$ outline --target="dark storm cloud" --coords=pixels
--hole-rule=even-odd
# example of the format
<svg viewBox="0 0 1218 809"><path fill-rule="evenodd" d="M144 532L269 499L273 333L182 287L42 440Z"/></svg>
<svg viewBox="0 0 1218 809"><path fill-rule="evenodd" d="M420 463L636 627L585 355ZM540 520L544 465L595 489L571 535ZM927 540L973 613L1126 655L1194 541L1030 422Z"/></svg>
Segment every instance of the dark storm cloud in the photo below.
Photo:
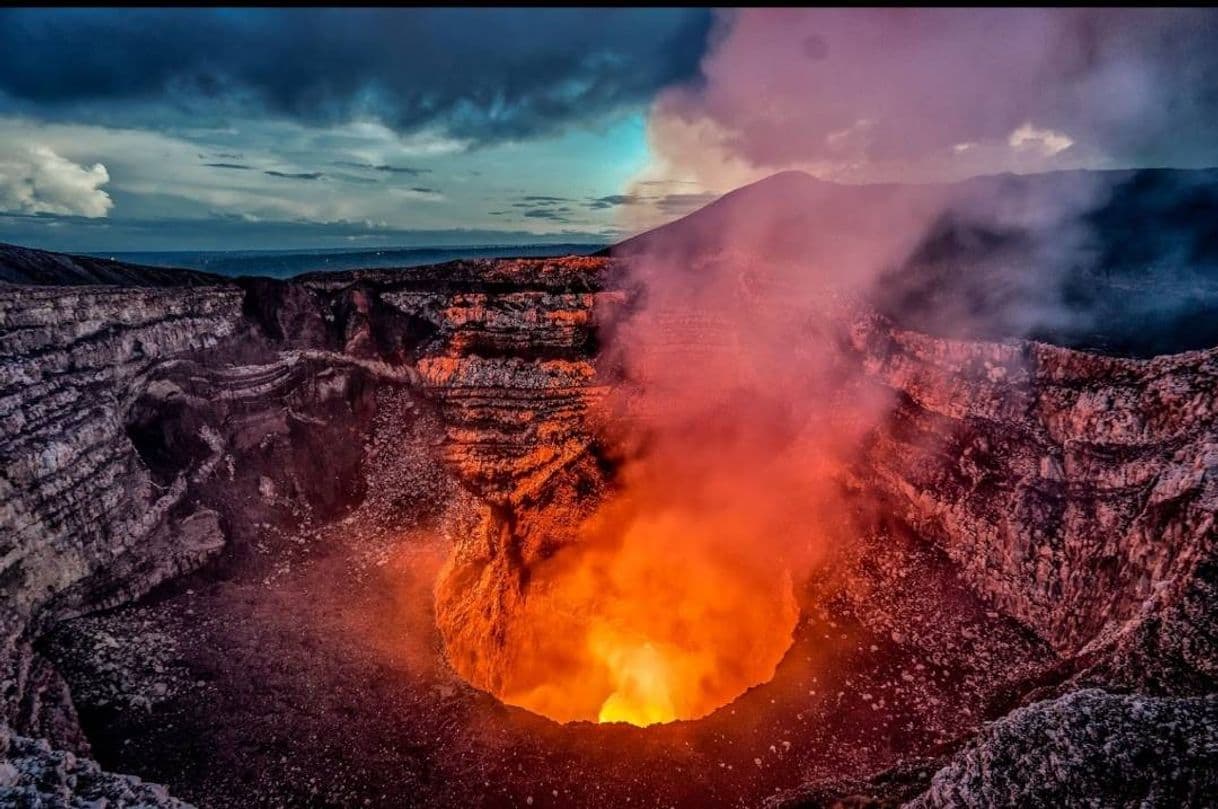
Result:
<svg viewBox="0 0 1218 809"><path fill-rule="evenodd" d="M209 162L202 165L215 168L238 170L253 170L253 167L245 164L241 164L221 162Z"/></svg>
<svg viewBox="0 0 1218 809"><path fill-rule="evenodd" d="M425 194L437 194L442 193L436 189L425 187L420 187L416 186L411 188L412 191Z"/></svg>
<svg viewBox="0 0 1218 809"><path fill-rule="evenodd" d="M549 203L570 202L571 200L565 197L548 196L540 195L529 195L521 197L521 200L525 202L544 203Z"/></svg>
<svg viewBox="0 0 1218 809"><path fill-rule="evenodd" d="M310 180L318 180L324 176L321 172L303 172L299 173L283 172L272 170L267 170L262 173L268 176L287 179Z"/></svg>
<svg viewBox="0 0 1218 809"><path fill-rule="evenodd" d="M187 10L13 9L0 11L0 92L25 111L67 111L93 102L96 117L118 124L139 105L162 105L186 114L197 110L295 119L314 125L374 118L403 133L434 127L450 136L480 144L539 135L648 102L661 87L695 76L711 21L708 10L478 9L191 9Z"/></svg>

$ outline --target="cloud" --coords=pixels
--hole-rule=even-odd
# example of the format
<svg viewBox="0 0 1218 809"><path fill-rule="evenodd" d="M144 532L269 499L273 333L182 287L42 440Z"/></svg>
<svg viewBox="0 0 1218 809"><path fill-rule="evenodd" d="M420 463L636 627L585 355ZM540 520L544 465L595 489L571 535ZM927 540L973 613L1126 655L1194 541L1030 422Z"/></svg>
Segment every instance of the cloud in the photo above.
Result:
<svg viewBox="0 0 1218 809"><path fill-rule="evenodd" d="M95 218L106 217L114 203L108 193L100 188L111 180L104 164L96 163L87 168L63 157L46 146L35 146L8 154L0 154L0 211L29 214L49 214Z"/></svg>
<svg viewBox="0 0 1218 809"><path fill-rule="evenodd" d="M253 167L249 165L223 162L209 162L202 165L213 168L218 168L236 170L253 170Z"/></svg>
<svg viewBox="0 0 1218 809"><path fill-rule="evenodd" d="M335 179L345 182L363 185L373 185L378 184L378 180L374 178L363 177L344 173L338 173L330 175Z"/></svg>
<svg viewBox="0 0 1218 809"><path fill-rule="evenodd" d="M656 208L665 214L683 215L706 205L718 198L718 194L708 192L706 193L676 193L664 195L656 200Z"/></svg>
<svg viewBox="0 0 1218 809"><path fill-rule="evenodd" d="M522 215L527 218L534 219L540 219L566 223L571 221L565 214L569 209L536 208L530 210L524 211Z"/></svg>
<svg viewBox="0 0 1218 809"><path fill-rule="evenodd" d="M444 195L435 188L421 187L401 187L389 188L386 193L390 196L393 197L432 202L439 202L445 199Z"/></svg>
<svg viewBox="0 0 1218 809"><path fill-rule="evenodd" d="M431 131L460 142L482 145L557 132L645 105L660 88L695 75L710 25L709 11L694 9L192 9L188 10L14 9L0 13L0 90L28 113L89 112L97 123L128 126L149 107L188 123L202 112L214 117L272 117L324 127L353 121L378 121L401 134Z"/></svg>
<svg viewBox="0 0 1218 809"><path fill-rule="evenodd" d="M306 172L296 173L271 170L265 170L263 173L268 176L288 179L311 180L318 180L325 176L319 172Z"/></svg>
<svg viewBox="0 0 1218 809"><path fill-rule="evenodd" d="M686 214L716 199L719 195L712 192L690 192L688 193L671 193L658 195L632 194L609 195L591 199L587 202L587 207L592 210L602 210L626 206L645 206L666 216ZM638 183L639 187L653 187L658 184L653 183Z"/></svg>
<svg viewBox="0 0 1218 809"><path fill-rule="evenodd" d="M595 210L611 208L622 205L629 205L638 204L647 198L632 194L620 194L616 195L610 195L592 199L588 203L588 207Z"/></svg>
<svg viewBox="0 0 1218 809"><path fill-rule="evenodd" d="M1074 140L1066 134L1046 129L1037 128L1030 123L1025 123L1010 134L1008 138L1008 144L1015 149L1031 149L1039 152L1048 158L1069 148L1074 144ZM953 149L961 145L956 143Z"/></svg>
<svg viewBox="0 0 1218 809"><path fill-rule="evenodd" d="M430 169L382 164L377 165L351 161L335 161L332 165L352 168L356 168L390 173L403 174L414 176L431 173Z"/></svg>
<svg viewBox="0 0 1218 809"><path fill-rule="evenodd" d="M321 234L331 234L330 223L370 220L405 230L503 226L548 233L567 228L592 230L602 226L580 202L546 201L550 208L571 208L549 217L526 217L510 203L525 196L558 198L562 193L561 180L571 176L545 162L552 147L544 142L507 145L470 154L416 158L397 148L398 137L385 129L348 126L327 130L312 129L293 122L243 122L236 132L164 132L73 124L0 114L0 156L23 151L37 143L83 166L103 163L111 179L103 188L125 220L165 224L121 230L130 240L125 249L136 249L149 244L191 244L200 222L222 214L266 234L265 224L273 221L308 222ZM79 218L63 222L65 235L75 234L75 240L62 238L52 244L83 250L97 245L97 230L82 228ZM291 241L269 246L290 247L302 239L303 229L276 231ZM219 155L241 155L230 162L248 169L213 168L204 162L229 163ZM23 234L11 224L0 241L19 241ZM484 172L486 180L467 180L468 165ZM419 170L418 174L375 170L381 165ZM329 168L339 160L374 168ZM267 173L321 175L316 181ZM489 215L484 209L511 211L507 214ZM530 209L544 204L532 201L521 203ZM44 230L36 230L38 240L46 238ZM112 229L108 238L117 239L119 231Z"/></svg>

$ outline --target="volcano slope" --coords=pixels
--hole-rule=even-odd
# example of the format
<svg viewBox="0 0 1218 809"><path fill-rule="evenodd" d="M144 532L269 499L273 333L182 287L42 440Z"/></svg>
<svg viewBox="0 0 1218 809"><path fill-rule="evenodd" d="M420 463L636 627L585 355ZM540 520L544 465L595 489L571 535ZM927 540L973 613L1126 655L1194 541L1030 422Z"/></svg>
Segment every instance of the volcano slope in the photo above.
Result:
<svg viewBox="0 0 1218 809"><path fill-rule="evenodd" d="M858 384L885 390L895 404L834 482L850 507L831 528L834 551L798 588L800 623L775 676L704 719L646 727L555 722L501 702L449 666L455 649L483 648L492 662L530 588L530 573L614 485L617 455L605 438L603 400L621 380L600 353L604 325L630 313L634 298L618 260L578 258L459 262L430 268L321 275L288 281L196 279L180 288L124 267L120 286L79 285L69 272L0 288L3 584L0 806L49 800L208 806L591 805L1202 805L1215 790L1218 655L1214 609L1218 349L1124 358L1029 341L935 336L894 323L890 313L855 305L830 330ZM694 318L670 335L675 346L706 340L716 323Z"/></svg>

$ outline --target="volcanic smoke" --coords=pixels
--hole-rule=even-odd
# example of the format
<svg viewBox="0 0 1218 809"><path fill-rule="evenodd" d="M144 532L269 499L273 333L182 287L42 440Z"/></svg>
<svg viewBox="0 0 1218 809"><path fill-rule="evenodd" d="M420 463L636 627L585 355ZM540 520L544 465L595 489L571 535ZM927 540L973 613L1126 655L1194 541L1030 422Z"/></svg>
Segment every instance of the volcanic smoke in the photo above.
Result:
<svg viewBox="0 0 1218 809"><path fill-rule="evenodd" d="M1012 199L1010 183L842 186L790 171L728 195L677 227L662 228L618 247L628 300L601 324L601 374L612 391L602 405L598 443L608 468L603 487L547 517L544 509L528 518L551 536L532 560L495 560L485 574L516 577L509 592L485 582L441 581L440 593L483 592L484 610L441 615L451 662L461 674L506 701L557 720L654 724L704 716L772 677L793 639L803 582L848 536L850 501L841 488L869 433L891 414L890 394L868 383L858 363L846 362L852 318L890 296L884 285L935 234L961 221L982 232L1005 233L1016 227L1038 234L1034 268L997 266L994 293L1026 296L1005 307L1025 333L1072 315L1061 302L1061 269L1088 261L1086 228L1076 224L1108 191L1103 185L1064 179L1045 196ZM714 191L788 167L854 182L1097 164L1115 132L1155 134L1126 124L1146 120L1145 82L1158 46L1150 38L1137 49L1147 64L1112 57L1114 37L1146 35L1088 13L881 11L748 11L722 15L717 43L703 63L704 83L661 94L648 121L654 161L624 198L645 201L654 189L691 184ZM960 306L936 326L948 334L981 315ZM1186 18L1169 14L1153 20L1159 29L1184 30ZM1103 107L1112 90L1120 90L1121 106ZM638 225L628 208L623 223Z"/></svg>

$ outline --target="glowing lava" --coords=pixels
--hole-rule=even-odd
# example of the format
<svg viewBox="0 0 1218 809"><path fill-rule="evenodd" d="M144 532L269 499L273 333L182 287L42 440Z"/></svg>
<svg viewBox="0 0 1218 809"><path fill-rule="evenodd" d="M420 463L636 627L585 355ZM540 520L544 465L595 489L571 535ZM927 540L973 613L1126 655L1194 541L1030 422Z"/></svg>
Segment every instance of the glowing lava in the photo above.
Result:
<svg viewBox="0 0 1218 809"><path fill-rule="evenodd" d="M479 634L486 646L467 656L450 644L450 660L462 675L509 703L560 721L624 722L640 726L699 718L734 700L750 687L769 680L790 645L798 614L790 576L772 561L756 554L738 533L739 526L722 513L692 514L677 508L625 518L611 508L584 528L581 542L565 546L530 570L527 584L504 623L501 644L488 643L491 630Z"/></svg>
<svg viewBox="0 0 1218 809"><path fill-rule="evenodd" d="M598 715L599 722L624 722L642 726L671 721L678 718L672 695L674 672L667 662L667 654L650 642L645 642L640 646L624 646L611 644L597 648L595 642L593 648L604 661L611 672L615 691L605 700Z"/></svg>

